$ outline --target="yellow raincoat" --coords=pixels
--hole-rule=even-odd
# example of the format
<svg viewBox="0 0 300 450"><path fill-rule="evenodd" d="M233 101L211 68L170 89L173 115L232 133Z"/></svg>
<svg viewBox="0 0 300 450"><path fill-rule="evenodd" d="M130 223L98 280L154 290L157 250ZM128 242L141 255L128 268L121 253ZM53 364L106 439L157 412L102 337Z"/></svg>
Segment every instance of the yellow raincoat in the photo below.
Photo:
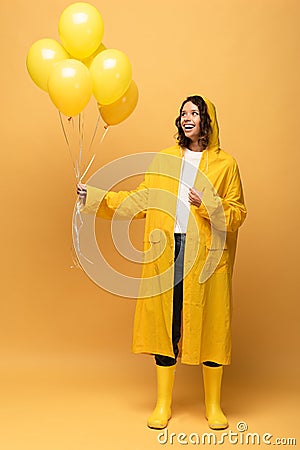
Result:
<svg viewBox="0 0 300 450"><path fill-rule="evenodd" d="M203 152L194 186L204 195L200 207L191 206L186 235L184 266L182 324L182 335L180 345L181 363L196 365L208 360L224 365L230 364L231 359L232 276L238 232L247 214L238 167L234 158L219 148L219 135L215 109L211 102L205 99L211 120L212 132L208 146ZM180 146L176 145L157 153L146 174L143 182L133 191L106 192L100 189L87 185L87 197L84 212L96 212L99 216L109 218L116 212L121 217L145 217L144 252L144 260L138 300L136 306L132 351L136 353L158 354L174 357L172 342L172 333L174 254L174 223L183 152Z"/></svg>

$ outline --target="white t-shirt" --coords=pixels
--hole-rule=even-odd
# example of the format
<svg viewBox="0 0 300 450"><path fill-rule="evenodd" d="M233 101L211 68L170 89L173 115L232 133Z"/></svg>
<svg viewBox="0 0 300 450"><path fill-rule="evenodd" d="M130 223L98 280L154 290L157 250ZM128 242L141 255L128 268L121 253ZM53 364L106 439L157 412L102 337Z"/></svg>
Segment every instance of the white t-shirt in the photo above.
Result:
<svg viewBox="0 0 300 450"><path fill-rule="evenodd" d="M182 162L180 179L178 192L178 196L176 212L176 216L174 232L177 233L186 233L187 226L190 210L190 204L188 200L188 196L189 190L194 184L197 171L202 156L202 152L198 152L185 149L183 159L182 157Z"/></svg>

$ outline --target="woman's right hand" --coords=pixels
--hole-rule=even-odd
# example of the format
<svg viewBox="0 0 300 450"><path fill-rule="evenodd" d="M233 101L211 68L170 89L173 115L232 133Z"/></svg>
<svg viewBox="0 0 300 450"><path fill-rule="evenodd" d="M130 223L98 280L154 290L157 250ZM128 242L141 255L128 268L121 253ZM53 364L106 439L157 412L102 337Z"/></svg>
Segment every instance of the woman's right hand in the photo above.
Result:
<svg viewBox="0 0 300 450"><path fill-rule="evenodd" d="M86 201L87 191L86 184L80 183L78 183L77 186L77 193L79 197L83 203L84 205Z"/></svg>

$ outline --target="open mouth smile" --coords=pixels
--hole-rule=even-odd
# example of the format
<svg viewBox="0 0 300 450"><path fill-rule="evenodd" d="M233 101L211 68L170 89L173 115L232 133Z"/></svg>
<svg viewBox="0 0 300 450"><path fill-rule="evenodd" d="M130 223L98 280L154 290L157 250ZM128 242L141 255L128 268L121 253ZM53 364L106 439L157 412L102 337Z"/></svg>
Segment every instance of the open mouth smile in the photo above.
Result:
<svg viewBox="0 0 300 450"><path fill-rule="evenodd" d="M190 131L196 126L192 124L186 124L184 125L183 126L184 130L186 131Z"/></svg>

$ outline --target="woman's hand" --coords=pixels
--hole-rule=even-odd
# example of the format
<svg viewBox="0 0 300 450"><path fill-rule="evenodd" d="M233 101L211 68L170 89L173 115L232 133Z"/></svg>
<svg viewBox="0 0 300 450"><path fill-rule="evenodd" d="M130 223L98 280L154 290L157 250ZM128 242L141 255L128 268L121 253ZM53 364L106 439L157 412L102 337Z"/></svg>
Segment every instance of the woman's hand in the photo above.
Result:
<svg viewBox="0 0 300 450"><path fill-rule="evenodd" d="M203 194L199 191L194 188L194 187L189 189L189 193L188 198L190 204L195 206L199 208L202 202L202 196Z"/></svg>
<svg viewBox="0 0 300 450"><path fill-rule="evenodd" d="M86 184L78 183L77 188L77 193L79 197L83 204L85 204L86 200L87 192Z"/></svg>

